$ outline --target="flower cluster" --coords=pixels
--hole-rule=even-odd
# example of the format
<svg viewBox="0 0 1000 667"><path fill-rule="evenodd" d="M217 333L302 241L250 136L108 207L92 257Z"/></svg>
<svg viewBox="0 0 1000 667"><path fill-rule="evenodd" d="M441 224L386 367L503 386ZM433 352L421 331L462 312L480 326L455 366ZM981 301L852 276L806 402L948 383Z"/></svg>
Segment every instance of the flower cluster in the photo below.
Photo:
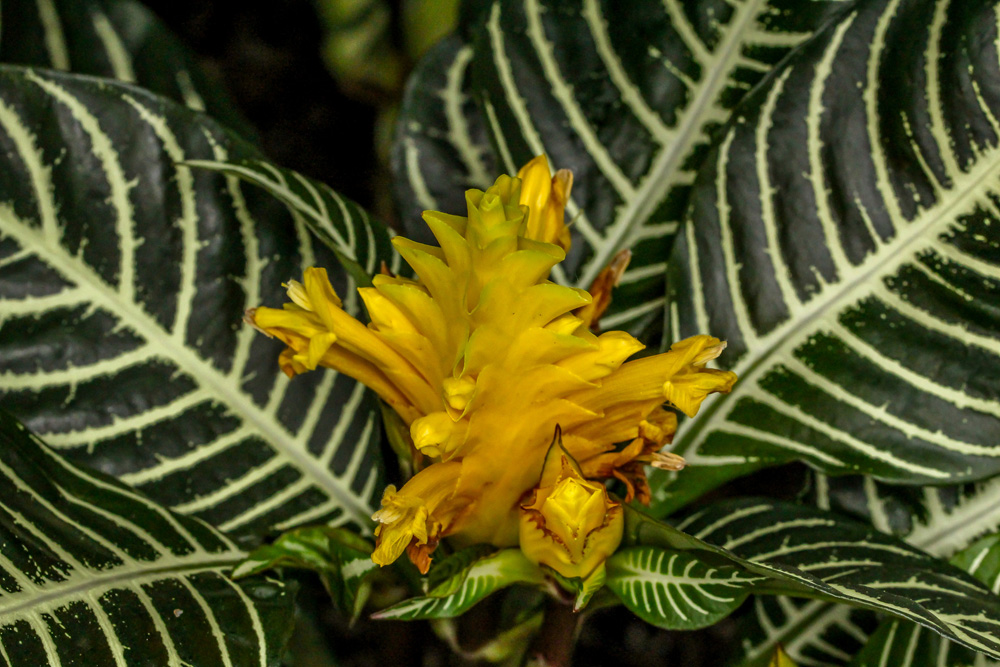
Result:
<svg viewBox="0 0 1000 667"><path fill-rule="evenodd" d="M624 331L592 332L622 265L611 266L590 292L549 282L550 269L563 260L570 241L563 214L573 181L567 170L551 174L544 156L525 165L516 178L503 175L487 191L467 191L467 217L427 211L423 216L440 246L430 246L399 237L392 241L417 278L376 275L372 287L358 289L371 319L367 327L345 312L323 268L308 268L302 281L287 284L290 302L281 309L260 307L247 313L252 324L288 345L279 362L289 376L325 366L359 379L393 407L410 429L416 474L400 488L389 486L373 519L378 522L374 561L385 566L405 553L425 573L436 545L446 536L459 545L485 543L503 547L521 545L529 557L567 576L585 576L616 548L621 536L621 508L607 494L602 480L618 478L627 488L626 500L649 501L645 465L679 469L684 461L660 451L676 431L676 415L662 407L665 402L692 416L709 393L730 391L736 376L704 366L725 348L718 339L701 335L678 342L667 353L626 361L645 346ZM561 428L560 465L544 480L543 467L557 427Z"/></svg>

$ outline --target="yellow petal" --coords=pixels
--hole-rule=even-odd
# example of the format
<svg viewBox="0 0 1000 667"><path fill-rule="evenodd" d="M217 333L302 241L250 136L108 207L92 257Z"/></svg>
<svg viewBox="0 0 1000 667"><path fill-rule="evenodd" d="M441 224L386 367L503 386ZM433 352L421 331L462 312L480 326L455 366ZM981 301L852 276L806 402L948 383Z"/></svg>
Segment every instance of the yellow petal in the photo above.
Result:
<svg viewBox="0 0 1000 667"><path fill-rule="evenodd" d="M663 384L663 390L666 400L690 417L694 417L705 398L712 393L728 393L732 388L737 378L733 372L692 367L689 372L677 374Z"/></svg>

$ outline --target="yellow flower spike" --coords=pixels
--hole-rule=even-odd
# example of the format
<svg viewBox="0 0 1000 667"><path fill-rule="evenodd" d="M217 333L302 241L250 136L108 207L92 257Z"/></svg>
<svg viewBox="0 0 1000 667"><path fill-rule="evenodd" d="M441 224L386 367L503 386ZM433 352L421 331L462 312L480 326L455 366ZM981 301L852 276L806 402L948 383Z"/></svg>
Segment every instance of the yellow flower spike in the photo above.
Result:
<svg viewBox="0 0 1000 667"><path fill-rule="evenodd" d="M564 169L551 176L548 160L544 154L536 157L519 170L518 177L522 180L520 203L530 207L524 237L553 244L568 252L570 244L570 232L564 221L564 210L569 198L573 181L572 172Z"/></svg>
<svg viewBox="0 0 1000 667"><path fill-rule="evenodd" d="M530 561L550 567L566 578L586 578L616 550L623 537L624 523L623 511L620 504L612 501L603 484L585 479L576 465L558 442L551 447L549 457L558 456L560 463L560 474L553 484L537 487L529 501L521 506L519 539L522 551Z"/></svg>
<svg viewBox="0 0 1000 667"><path fill-rule="evenodd" d="M704 367L725 345L717 339L701 335L675 344L668 353L627 361L644 346L626 332L610 331L598 336L589 330L607 303L628 254L619 255L589 292L549 282L550 271L564 258L570 235L563 219L573 177L563 170L553 175L542 156L525 166L518 179L503 175L486 191L468 190L465 217L427 211L423 216L440 247L396 237L392 244L414 271L414 280L384 272L359 291L371 321L368 326L346 313L323 268L307 268L301 280L287 283L289 302L279 309L261 307L247 312L249 323L288 346L279 357L280 368L291 377L323 365L360 380L398 413L417 450L416 473L399 491L390 486L377 513L376 563L388 564L404 553L424 572L440 539L450 538L456 546L484 543L561 552L550 566L571 576L584 576L598 568L620 539L621 508L609 500L601 480L615 477L640 501L649 500L646 466L680 469L683 459L660 451L676 431L676 415L661 408L667 400L692 415L709 393L729 391L736 376ZM544 465L556 427L561 425L566 456L580 462L563 469L560 458L546 469Z"/></svg>

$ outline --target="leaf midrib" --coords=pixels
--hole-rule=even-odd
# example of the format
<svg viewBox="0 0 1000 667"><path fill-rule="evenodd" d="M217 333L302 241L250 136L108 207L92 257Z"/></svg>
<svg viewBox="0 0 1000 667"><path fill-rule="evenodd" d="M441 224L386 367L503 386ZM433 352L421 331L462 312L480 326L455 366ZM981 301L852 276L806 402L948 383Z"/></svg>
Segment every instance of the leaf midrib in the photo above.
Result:
<svg viewBox="0 0 1000 667"><path fill-rule="evenodd" d="M30 596L27 600L22 601L5 608L0 604L0 620L19 614L35 607L48 606L53 602L60 599L81 599L85 593L97 589L112 589L115 584L132 580L146 578L160 574L172 574L181 575L185 573L223 568L236 565L246 557L243 551L231 551L183 564L177 564L185 561L179 559L170 565L156 564L160 561L149 562L155 567L134 567L125 566L113 569L109 574L86 574L86 581Z"/></svg>
<svg viewBox="0 0 1000 667"><path fill-rule="evenodd" d="M277 452L284 455L303 472L309 474L321 488L334 496L359 524L363 526L369 509L346 488L342 481L307 455L305 451L287 445L289 432L271 419L263 419L264 411L235 388L228 378L220 378L216 370L184 344L168 334L144 311L132 302L121 300L114 291L77 257L70 255L60 246L50 248L43 236L17 217L9 206L0 211L0 219L11 224L5 224L5 231L15 238L23 247L32 247L41 259L82 288L89 288L94 295L92 302L120 316L125 324L151 344L155 344L202 386L212 389L212 396L224 403L247 423L252 424Z"/></svg>
<svg viewBox="0 0 1000 667"><path fill-rule="evenodd" d="M974 169L966 174L966 187L940 191L941 197L938 201L943 203L945 194L954 194L946 203L924 209L895 238L886 242L862 264L853 266L856 274L847 280L836 283L837 288L827 292L828 296L821 292L803 307L802 316L790 318L778 326L765 340L772 341L746 353L731 369L740 377L730 395L718 398L705 406L701 414L686 429L681 425L675 447L677 453L684 453L700 435L714 425L717 412L735 404L740 397L757 388L757 379L772 367L767 362L778 355L784 347L801 339L805 332L812 333L809 325L821 319L855 292L866 287L874 276L882 276L916 253L916 249L906 254L914 245L931 243L927 236L938 228L955 221L947 214L976 201L966 202L970 196L981 193L981 185L1000 172L1000 149L988 154L982 154Z"/></svg>
<svg viewBox="0 0 1000 667"><path fill-rule="evenodd" d="M684 119L676 128L675 135L678 139L670 144L659 156L653 167L645 176L634 197L625 207L604 243L597 248L576 283L579 288L587 289L614 254L620 250L620 244L633 231L637 221L643 222L659 202L660 197L653 197L653 191L659 186L667 184L660 193L670 192L674 182L669 176L675 172L697 138L701 137L699 130L703 124L703 111L714 104L723 85L729 78L743 42L741 38L746 28L758 15L761 6L766 4L768 0L752 0L745 5L736 5L734 12L744 11L730 25L731 29L713 54L718 56L707 63L697 63L709 72L698 93L687 108Z"/></svg>

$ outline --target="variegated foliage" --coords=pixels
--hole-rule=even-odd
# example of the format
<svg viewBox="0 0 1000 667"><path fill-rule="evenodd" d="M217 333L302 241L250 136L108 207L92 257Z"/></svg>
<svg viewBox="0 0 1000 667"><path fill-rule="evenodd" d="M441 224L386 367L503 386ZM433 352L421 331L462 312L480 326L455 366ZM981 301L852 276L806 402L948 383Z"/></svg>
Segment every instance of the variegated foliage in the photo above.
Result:
<svg viewBox="0 0 1000 667"><path fill-rule="evenodd" d="M218 171L241 179L262 188L287 206L335 255L337 260L357 286L371 285L370 261L372 257L381 258L390 272L399 273L402 263L400 255L394 251L389 242L392 232L381 223L372 221L364 209L341 196L328 186L288 169L281 168L262 160L245 160L237 162L223 162L204 160L190 160L185 163L192 167Z"/></svg>
<svg viewBox="0 0 1000 667"><path fill-rule="evenodd" d="M724 565L713 567L689 552L667 550L646 546L621 549L607 561L607 584L629 609L651 624L672 629L695 629L714 624L734 611L746 598L753 583L761 581L765 578L751 575L738 568Z"/></svg>
<svg viewBox="0 0 1000 667"><path fill-rule="evenodd" d="M184 104L194 110L204 110L248 139L255 134L216 82L210 81L201 70L194 55L176 38L148 8L134 0L4 0L0 5L0 63L33 66L115 79L137 85Z"/></svg>
<svg viewBox="0 0 1000 667"><path fill-rule="evenodd" d="M432 571L427 583L426 595L405 600L376 613L373 617L379 619L410 620L451 618L460 615L490 594L509 586L520 583L538 585L545 583L545 576L539 567L528 560L519 549L506 549L492 553L488 548L484 551L482 547L472 547L452 555Z"/></svg>
<svg viewBox="0 0 1000 667"><path fill-rule="evenodd" d="M258 577L235 584L226 573L246 555L229 538L200 521L174 514L111 478L75 467L49 449L8 415L0 414L0 663L13 667L134 665L277 666L292 628L293 596L280 581Z"/></svg>
<svg viewBox="0 0 1000 667"><path fill-rule="evenodd" d="M864 648L850 663L852 667L948 667L996 667L1000 663L955 644L914 624L895 620L889 620L884 622L872 636ZM1000 591L1000 536L992 535L977 542L953 558L953 562L967 571L981 581L995 593Z"/></svg>
<svg viewBox="0 0 1000 667"><path fill-rule="evenodd" d="M290 382L276 367L279 346L241 323L243 309L265 303L276 305L285 300L281 283L315 264L336 268L336 260L314 239L298 215L290 219L280 204L255 188L241 188L237 179L183 166L185 159L236 160L260 158L256 152L204 116L137 89L88 78L5 67L0 70L0 398L7 407L69 459L107 472L182 513L199 516L227 532L258 536L271 530L318 522L366 524L371 501L379 491L378 408L360 384L331 372L316 372ZM384 242L373 242L368 220L345 209L330 212L362 267L375 271ZM357 295L341 274L338 280L348 308L356 307Z"/></svg>
<svg viewBox="0 0 1000 667"><path fill-rule="evenodd" d="M411 82L401 118L394 162L401 211L411 219L420 208L461 207L453 193L458 186L482 186L496 165L510 172L538 153L547 153L553 166L571 168L577 177L568 213L573 220L574 248L556 279L586 288L619 250L630 247L634 255L603 325L643 334L648 343L656 345L665 306L665 261L698 168L715 133L744 94L812 32L850 7L850 2L822 1L805 4L762 0L685 2L652 0L555 2L542 0L498 0L481 11L482 24L466 25L464 33L476 36L469 44L456 37L438 47ZM488 130L493 149L482 143L483 128Z"/></svg>
<svg viewBox="0 0 1000 667"><path fill-rule="evenodd" d="M829 478L818 474L808 499L819 507L857 516L883 532L897 535L913 546L939 558L950 558L973 543L979 536L1000 530L1000 480L994 479L985 482L952 487L907 487L882 484L866 477ZM782 644L801 665L829 666L846 665L864 644L876 626L874 616L867 611L813 600L778 598L759 598L754 601L754 620L745 627L744 657L741 665L752 667L763 664L775 645Z"/></svg>
<svg viewBox="0 0 1000 667"><path fill-rule="evenodd" d="M753 499L740 499L711 504L678 524L677 529L735 555L750 572L771 577L789 587L803 587L824 598L889 613L924 626L963 645L992 656L1000 656L1000 597L956 567L863 524L844 519L836 514L804 505ZM676 536L661 545L677 548ZM774 647L763 653L770 657ZM656 541L655 529L649 535Z"/></svg>
<svg viewBox="0 0 1000 667"><path fill-rule="evenodd" d="M471 92L471 75L472 47L455 33L443 39L422 58L407 83L392 149L393 186L402 223L408 237L429 243L434 241L429 229L421 220L422 211L435 210L458 214L465 213L465 190L472 188L486 189L500 171L490 146L486 126Z"/></svg>
<svg viewBox="0 0 1000 667"><path fill-rule="evenodd" d="M231 572L230 576L236 580L278 568L289 568L309 570L317 573L325 588L340 612L346 615L354 622L361 613L371 588L370 576L377 567L370 557L374 546L350 530L319 525L302 528L284 533L272 543L257 548Z"/></svg>
<svg viewBox="0 0 1000 667"><path fill-rule="evenodd" d="M865 0L793 53L739 108L701 171L692 193L686 227L671 259L671 329L676 337L705 330L730 341L721 363L741 375L734 393L711 404L678 435L677 449L701 466L720 466L738 461L803 459L825 470L868 473L883 479L909 483L945 483L987 478L1000 472L1000 299L1000 186L1000 68L996 3L917 0Z"/></svg>

